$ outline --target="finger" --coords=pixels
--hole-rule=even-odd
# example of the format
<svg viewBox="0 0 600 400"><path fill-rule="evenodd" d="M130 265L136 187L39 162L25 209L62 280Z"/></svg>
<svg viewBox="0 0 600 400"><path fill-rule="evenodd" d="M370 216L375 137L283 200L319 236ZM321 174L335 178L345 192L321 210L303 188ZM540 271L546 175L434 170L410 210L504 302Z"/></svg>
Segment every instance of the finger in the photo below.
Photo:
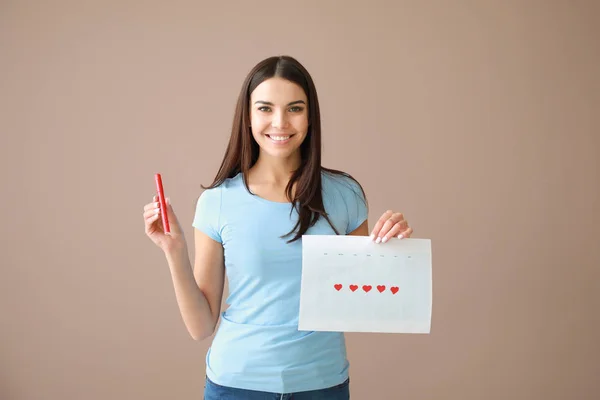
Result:
<svg viewBox="0 0 600 400"><path fill-rule="evenodd" d="M160 209L158 208L154 209L151 209L147 210L143 213L144 217L144 219L154 218L156 216L160 216Z"/></svg>
<svg viewBox="0 0 600 400"><path fill-rule="evenodd" d="M152 213L154 212L149 211L145 217L145 230L146 234L148 234L152 233L157 230L157 226L160 226L161 224L160 214L156 212Z"/></svg>
<svg viewBox="0 0 600 400"><path fill-rule="evenodd" d="M177 217L174 211L169 197L166 198L167 211L167 215L170 222L171 230L176 230L174 231L178 233L181 231Z"/></svg>
<svg viewBox="0 0 600 400"><path fill-rule="evenodd" d="M386 221L390 218L393 213L393 211L389 210L383 214L375 224L372 231L370 236L371 240L375 240L379 235L379 233L381 229L384 225Z"/></svg>
<svg viewBox="0 0 600 400"><path fill-rule="evenodd" d="M379 232L375 241L377 243L384 242L388 240L386 238L389 232L394 228L396 224L390 219L386 220Z"/></svg>
<svg viewBox="0 0 600 400"><path fill-rule="evenodd" d="M157 202L151 202L153 203L149 203L144 206L144 212L148 210L150 210L154 209L159 208L160 204Z"/></svg>
<svg viewBox="0 0 600 400"><path fill-rule="evenodd" d="M389 236L386 240L385 238L389 233L392 228L397 224L402 222L404 219L403 213L393 213L384 223L377 235L376 243L384 242L389 240Z"/></svg>
<svg viewBox="0 0 600 400"><path fill-rule="evenodd" d="M401 239L406 238L410 238L413 233L413 229L409 227L405 230L405 231L398 235L398 238Z"/></svg>
<svg viewBox="0 0 600 400"><path fill-rule="evenodd" d="M382 243L384 243L391 239L391 238L396 237L404 232L408 229L408 222L404 220L402 220L394 225L382 238Z"/></svg>

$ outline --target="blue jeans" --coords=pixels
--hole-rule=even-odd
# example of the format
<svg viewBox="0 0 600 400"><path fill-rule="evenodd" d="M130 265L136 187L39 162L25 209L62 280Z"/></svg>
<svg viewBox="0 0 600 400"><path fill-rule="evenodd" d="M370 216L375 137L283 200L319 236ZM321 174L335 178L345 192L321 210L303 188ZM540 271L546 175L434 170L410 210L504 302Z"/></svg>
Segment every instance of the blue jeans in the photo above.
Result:
<svg viewBox="0 0 600 400"><path fill-rule="evenodd" d="M344 382L335 386L323 389L310 391L290 393L274 393L234 388L219 385L213 382L207 377L205 385L204 400L349 400L350 396L349 391L349 378Z"/></svg>

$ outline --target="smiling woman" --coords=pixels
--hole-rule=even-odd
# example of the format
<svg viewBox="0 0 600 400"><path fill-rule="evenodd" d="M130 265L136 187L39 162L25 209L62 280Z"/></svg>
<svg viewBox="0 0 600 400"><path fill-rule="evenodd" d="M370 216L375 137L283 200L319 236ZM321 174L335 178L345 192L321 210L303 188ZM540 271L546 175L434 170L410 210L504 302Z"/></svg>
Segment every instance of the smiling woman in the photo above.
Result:
<svg viewBox="0 0 600 400"><path fill-rule="evenodd" d="M350 174L321 166L321 128L318 96L311 76L299 62L291 57L270 57L254 67L244 81L238 100L228 147L214 181L199 197L194 218L196 259L192 270L182 231L170 204L167 208L172 225L171 234L165 236L153 203L146 206L146 232L164 251L171 269L180 311L187 328L194 339L205 339L213 334L221 316L221 323L206 357L205 399L270 399L277 398L345 400L349 398L349 371L344 334L339 332L300 332L298 327L302 266L302 235L368 235L367 200L361 185ZM402 214L389 211L383 214L371 232L373 241L384 243L392 237L409 237L412 232ZM229 283L228 309L221 314L225 275Z"/></svg>
<svg viewBox="0 0 600 400"><path fill-rule="evenodd" d="M261 148L265 153L263 157L269 156L283 158L288 158L299 148L306 136L308 128L308 113L306 105L308 100L305 93L301 87L291 81L280 78L272 78L263 82L252 92L250 101L252 105L250 114L252 135ZM298 99L289 102L289 99Z"/></svg>

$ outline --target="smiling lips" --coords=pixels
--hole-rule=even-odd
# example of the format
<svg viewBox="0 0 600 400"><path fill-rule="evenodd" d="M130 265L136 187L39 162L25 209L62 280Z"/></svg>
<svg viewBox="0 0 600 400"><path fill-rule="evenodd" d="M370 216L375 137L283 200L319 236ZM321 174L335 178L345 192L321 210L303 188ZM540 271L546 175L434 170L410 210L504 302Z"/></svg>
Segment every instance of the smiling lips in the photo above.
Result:
<svg viewBox="0 0 600 400"><path fill-rule="evenodd" d="M286 134L267 134L264 136L266 136L273 142L277 144L283 144L289 142L290 138L294 135Z"/></svg>

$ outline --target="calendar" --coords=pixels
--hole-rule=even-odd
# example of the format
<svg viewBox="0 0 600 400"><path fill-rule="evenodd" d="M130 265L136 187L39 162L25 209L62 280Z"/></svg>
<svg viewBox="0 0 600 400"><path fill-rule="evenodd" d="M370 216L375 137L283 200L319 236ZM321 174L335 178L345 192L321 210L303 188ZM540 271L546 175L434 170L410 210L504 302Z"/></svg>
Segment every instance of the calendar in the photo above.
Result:
<svg viewBox="0 0 600 400"><path fill-rule="evenodd" d="M302 268L299 325L298 330L305 331L366 332L379 333L430 333L432 308L432 269L431 240L415 238L393 239L383 244L376 244L367 236L303 235L302 240Z"/></svg>

